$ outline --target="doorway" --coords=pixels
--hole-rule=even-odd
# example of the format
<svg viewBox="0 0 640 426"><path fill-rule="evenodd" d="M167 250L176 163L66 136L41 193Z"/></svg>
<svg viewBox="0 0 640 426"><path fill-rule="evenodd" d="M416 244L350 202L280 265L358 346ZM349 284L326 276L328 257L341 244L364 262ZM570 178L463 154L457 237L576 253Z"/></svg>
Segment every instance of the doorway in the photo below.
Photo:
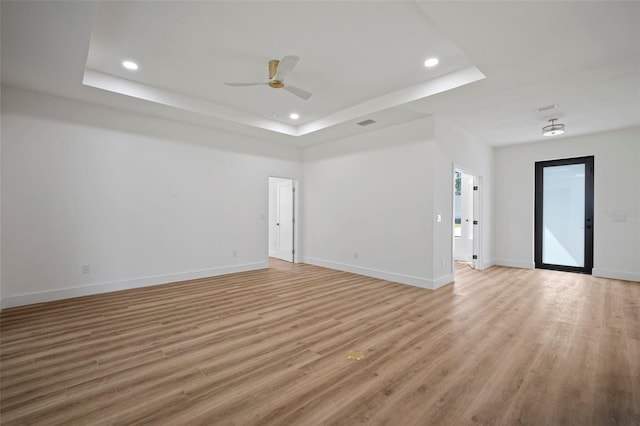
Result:
<svg viewBox="0 0 640 426"><path fill-rule="evenodd" d="M273 177L269 177L269 217L268 221L269 227L268 237L269 241L269 256L293 263L295 259L295 249L294 245L295 235L295 184L294 179Z"/></svg>
<svg viewBox="0 0 640 426"><path fill-rule="evenodd" d="M453 258L455 262L462 262L467 264L473 268L479 268L479 209L480 198L479 194L480 178L469 172L456 167L454 170L454 203L453 210L454 214L453 223Z"/></svg>
<svg viewBox="0 0 640 426"><path fill-rule="evenodd" d="M538 268L591 274L593 266L593 218L594 156L535 162L535 267Z"/></svg>

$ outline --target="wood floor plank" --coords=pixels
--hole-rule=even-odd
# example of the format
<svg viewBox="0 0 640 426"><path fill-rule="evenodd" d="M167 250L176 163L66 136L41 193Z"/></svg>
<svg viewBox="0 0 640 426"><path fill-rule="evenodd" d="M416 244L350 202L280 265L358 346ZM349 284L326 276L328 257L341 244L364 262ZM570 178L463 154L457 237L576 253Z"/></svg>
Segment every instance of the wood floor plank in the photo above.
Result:
<svg viewBox="0 0 640 426"><path fill-rule="evenodd" d="M640 392L640 340L629 338L627 340L627 346L629 358L629 364L631 375L632 394L634 395L634 409L636 415L640 415L640 400L637 396Z"/></svg>
<svg viewBox="0 0 640 426"><path fill-rule="evenodd" d="M507 425L513 424L640 425L640 284L553 271L494 267L481 272L459 264L455 283L433 291L318 267L272 260L268 269L7 309L0 314L0 422L4 425L40 424L53 425L85 424L248 425L370 424L437 425ZM357 360L347 358L348 351L361 351L365 358Z"/></svg>

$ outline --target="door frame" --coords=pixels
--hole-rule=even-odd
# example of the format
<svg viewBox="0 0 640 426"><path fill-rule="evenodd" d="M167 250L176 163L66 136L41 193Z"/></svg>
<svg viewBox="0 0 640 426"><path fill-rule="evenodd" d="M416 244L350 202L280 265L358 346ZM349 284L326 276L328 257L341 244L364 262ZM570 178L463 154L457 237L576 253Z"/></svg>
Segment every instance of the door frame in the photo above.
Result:
<svg viewBox="0 0 640 426"><path fill-rule="evenodd" d="M534 191L535 195L534 214L534 264L536 269L545 269L592 274L593 266L593 239L594 217L594 156L579 157L535 162L535 186ZM543 262L542 252L543 238L543 173L544 167L553 166L574 165L577 164L585 164L585 196L584 249L584 267L549 264Z"/></svg>
<svg viewBox="0 0 640 426"><path fill-rule="evenodd" d="M473 251L472 256L476 257L472 260L473 268L480 270L484 269L483 264L483 254L482 245L484 225L483 220L483 176L472 168L454 162L452 166L451 177L452 175L450 192L451 200L451 225L449 231L451 246L451 271L455 278L455 270L454 235L454 228L453 230L455 203L454 195L455 191L455 172L456 170L468 175L473 176L475 180L475 185L479 188L474 191L473 204L474 221L478 221L473 230Z"/></svg>
<svg viewBox="0 0 640 426"><path fill-rule="evenodd" d="M298 248L299 244L298 211L299 211L298 204L299 197L298 196L298 178L283 176L275 174L269 174L267 177L267 200L268 198L267 206L269 206L271 199L270 183L272 178L278 179L289 180L292 182L293 201L292 206L293 209L292 214L293 221L292 236L292 252L291 263L299 263L299 252ZM267 260L270 256L271 250L269 237L272 218L269 208L266 216L267 244L266 250L267 256Z"/></svg>
<svg viewBox="0 0 640 426"><path fill-rule="evenodd" d="M478 219L475 211L476 203L476 193L473 188L477 186L477 178L473 175L456 169L456 173L460 173L461 179L460 211L461 215L460 220L460 236L456 238L455 233L456 225L455 220L457 217L455 213L456 201L455 203L456 196L454 192L454 236L453 240L454 252L454 261L459 261L468 263L475 267L473 256L475 252L474 248L475 232L473 221ZM469 230L473 236L469 240Z"/></svg>

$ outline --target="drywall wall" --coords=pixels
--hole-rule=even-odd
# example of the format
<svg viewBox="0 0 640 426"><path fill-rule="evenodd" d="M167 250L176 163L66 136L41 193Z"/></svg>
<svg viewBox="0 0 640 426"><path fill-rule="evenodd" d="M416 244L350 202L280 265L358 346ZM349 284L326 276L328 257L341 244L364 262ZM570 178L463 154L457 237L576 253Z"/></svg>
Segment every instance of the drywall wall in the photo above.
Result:
<svg viewBox="0 0 640 426"><path fill-rule="evenodd" d="M437 288L454 280L452 244L453 222L453 164L463 165L483 178L484 185L482 209L483 224L482 253L482 267L490 266L492 262L493 149L440 117L431 117L308 148L303 152L305 187L305 261L311 263L429 288Z"/></svg>
<svg viewBox="0 0 640 426"><path fill-rule="evenodd" d="M2 286L3 306L8 306L266 267L268 246L268 177L275 175L300 178L301 154L298 149L208 129L91 105L11 88L3 88L2 107Z"/></svg>
<svg viewBox="0 0 640 426"><path fill-rule="evenodd" d="M478 215L481 226L477 235L480 239L481 245L477 254L479 257L478 268L483 269L493 264L493 209L493 149L478 139L466 132L458 128L442 117L436 115L435 120L434 183L433 187L434 211L442 216L442 223L435 223L433 240L434 266L434 279L438 282L452 281L454 271L452 239L453 219L453 180L454 166L459 168L481 179L480 196L481 200Z"/></svg>
<svg viewBox="0 0 640 426"><path fill-rule="evenodd" d="M1 198L2 188L2 140L1 133L0 135L0 224L2 223L2 196ZM2 310L2 261L1 263L2 255L2 227L0 226L0 310ZM0 113L0 129L2 129L2 117ZM2 99L2 87L0 84L0 99Z"/></svg>
<svg viewBox="0 0 640 426"><path fill-rule="evenodd" d="M432 288L432 198L431 194L433 143L433 121L427 118L309 147L303 151L305 222L304 220L305 262L428 288Z"/></svg>
<svg viewBox="0 0 640 426"><path fill-rule="evenodd" d="M495 158L496 223L495 236L495 262L500 265L530 268L534 268L534 163L538 161L594 155L594 264L593 275L597 276L640 281L640 127L578 137L552 139L545 141L496 149Z"/></svg>

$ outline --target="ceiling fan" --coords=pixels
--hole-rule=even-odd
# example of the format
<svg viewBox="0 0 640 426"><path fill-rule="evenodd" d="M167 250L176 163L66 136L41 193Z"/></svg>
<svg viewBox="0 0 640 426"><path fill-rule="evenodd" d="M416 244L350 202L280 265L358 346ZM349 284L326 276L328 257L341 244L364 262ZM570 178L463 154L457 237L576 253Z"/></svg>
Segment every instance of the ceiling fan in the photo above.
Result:
<svg viewBox="0 0 640 426"><path fill-rule="evenodd" d="M312 95L311 93L297 87L289 85L285 85L284 80L285 76L292 70L299 60L299 57L295 56L286 56L279 60L269 60L269 80L266 82L253 83L233 82L225 82L226 85L234 87L266 85L276 89L281 88L305 100L309 99Z"/></svg>

